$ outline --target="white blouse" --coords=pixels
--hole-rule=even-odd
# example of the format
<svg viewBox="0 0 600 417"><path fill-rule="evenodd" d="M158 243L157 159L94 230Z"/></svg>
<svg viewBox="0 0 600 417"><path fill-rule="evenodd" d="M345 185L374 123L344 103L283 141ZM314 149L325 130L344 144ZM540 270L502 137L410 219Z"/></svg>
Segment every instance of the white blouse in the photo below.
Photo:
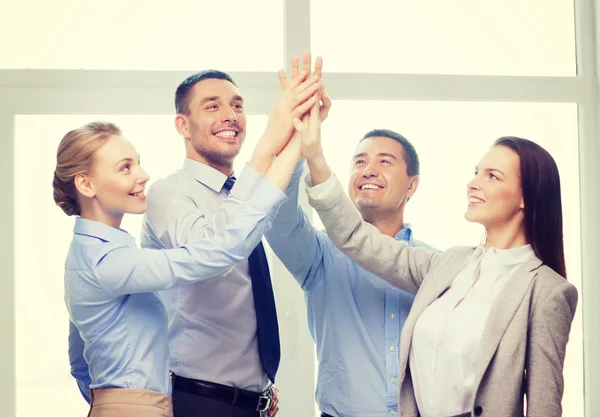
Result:
<svg viewBox="0 0 600 417"><path fill-rule="evenodd" d="M490 249L486 252L483 246L478 247L473 254L466 268L458 274L449 288L423 311L415 324L409 358L409 362L417 404L422 417L451 416L471 411L474 392L473 388L475 366L481 338L490 309L498 295L521 264L534 253L530 245L504 250ZM479 272L479 280L474 284Z"/></svg>

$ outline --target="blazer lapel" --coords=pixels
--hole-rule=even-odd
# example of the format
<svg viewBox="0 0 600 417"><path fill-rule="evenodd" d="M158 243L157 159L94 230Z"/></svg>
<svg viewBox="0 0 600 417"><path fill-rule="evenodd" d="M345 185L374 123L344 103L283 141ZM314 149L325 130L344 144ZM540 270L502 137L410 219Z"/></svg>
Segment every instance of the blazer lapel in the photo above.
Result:
<svg viewBox="0 0 600 417"><path fill-rule="evenodd" d="M479 386L481 380L504 334L520 305L530 286L533 279L537 273L537 269L542 263L537 257L533 256L517 269L504 289L500 292L491 309L482 335L479 353L476 362L476 366L474 378L474 387Z"/></svg>

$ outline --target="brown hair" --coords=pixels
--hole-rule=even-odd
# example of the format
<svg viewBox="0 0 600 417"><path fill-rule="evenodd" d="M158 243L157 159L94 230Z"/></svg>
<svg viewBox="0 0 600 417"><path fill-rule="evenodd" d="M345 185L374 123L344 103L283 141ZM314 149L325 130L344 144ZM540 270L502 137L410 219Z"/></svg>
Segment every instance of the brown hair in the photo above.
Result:
<svg viewBox="0 0 600 417"><path fill-rule="evenodd" d="M544 263L566 279L566 268L564 255L563 232L563 222L560 179L558 168L552 156L541 146L529 140L516 137L502 137L496 140L495 145L507 147L517 153L520 159L520 173L524 203L525 219L525 231L527 240L531 245L537 257Z"/></svg>
<svg viewBox="0 0 600 417"><path fill-rule="evenodd" d="M57 152L57 161L53 181L53 195L55 203L68 215L80 215L80 210L74 180L77 175L89 172L94 153L112 136L121 135L121 130L114 124L106 122L91 122L80 128L68 132L60 142Z"/></svg>

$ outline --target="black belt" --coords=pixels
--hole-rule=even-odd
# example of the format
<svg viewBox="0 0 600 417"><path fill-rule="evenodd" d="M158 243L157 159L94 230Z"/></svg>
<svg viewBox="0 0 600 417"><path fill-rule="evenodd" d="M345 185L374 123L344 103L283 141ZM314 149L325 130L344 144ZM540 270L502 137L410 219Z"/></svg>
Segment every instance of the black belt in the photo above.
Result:
<svg viewBox="0 0 600 417"><path fill-rule="evenodd" d="M330 415L322 412L321 415L321 417L334 417Z"/></svg>
<svg viewBox="0 0 600 417"><path fill-rule="evenodd" d="M210 398L241 408L253 410L263 413L269 410L272 404L272 394L271 390L260 393L205 381L181 377L171 373L173 386L173 390L184 392Z"/></svg>

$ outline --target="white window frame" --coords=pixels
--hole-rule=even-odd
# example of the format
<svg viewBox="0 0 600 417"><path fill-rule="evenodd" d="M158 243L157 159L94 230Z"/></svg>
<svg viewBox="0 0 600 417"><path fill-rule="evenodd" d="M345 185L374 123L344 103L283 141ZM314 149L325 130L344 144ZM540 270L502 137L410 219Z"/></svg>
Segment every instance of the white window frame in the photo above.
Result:
<svg viewBox="0 0 600 417"><path fill-rule="evenodd" d="M599 40L594 26L600 17L600 0L575 0L578 75L573 77L551 77L499 76L325 73L329 94L335 99L354 100L480 101L501 102L565 102L578 104L581 229L582 291L580 298L583 307L584 389L585 417L600 416L600 327L595 319L600 317L600 256L600 189L597 182L600 177L599 94L597 78ZM5 203L0 206L0 268L3 278L0 293L0 333L3 337L0 346L0 402L5 417L16 416L15 323L15 301L14 202L15 181L14 172L14 117L19 114L172 114L174 89L190 72L149 71L41 70L0 70L0 156L0 188ZM282 329L282 343L292 338L297 345L293 352L282 352L293 360L278 382L285 396L293 389L294 414L309 415L314 412L314 346L307 332L292 335L288 332L306 328L304 301L300 290L290 285L277 294L286 300ZM283 0L284 4L284 65L289 66L291 56L310 48L310 0ZM232 76L243 89L250 114L268 114L280 93L274 67L273 73L255 72L231 72ZM47 192L41 191L41 199L49 195L50 179L40 179L40 186L48 185ZM288 274L280 263L276 263L274 274L284 276ZM307 207L304 195L300 202Z"/></svg>

